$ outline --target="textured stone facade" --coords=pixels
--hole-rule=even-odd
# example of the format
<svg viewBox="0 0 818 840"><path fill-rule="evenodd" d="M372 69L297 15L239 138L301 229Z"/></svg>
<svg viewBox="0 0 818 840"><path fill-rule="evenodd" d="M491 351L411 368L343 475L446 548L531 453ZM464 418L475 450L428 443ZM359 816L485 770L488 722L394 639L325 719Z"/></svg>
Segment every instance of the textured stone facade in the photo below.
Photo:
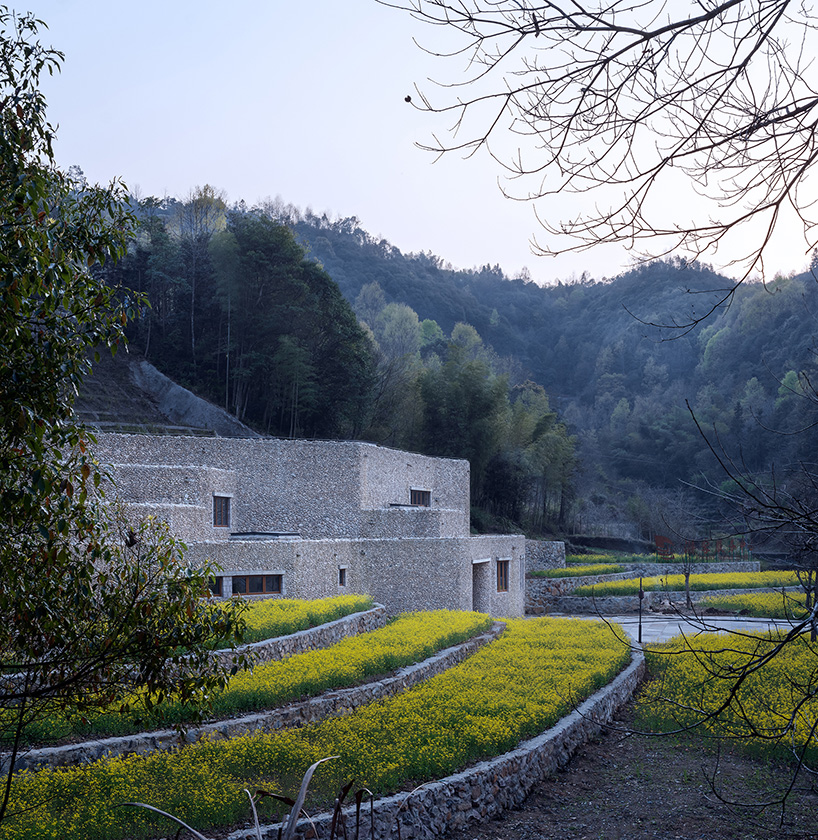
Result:
<svg viewBox="0 0 818 840"><path fill-rule="evenodd" d="M168 522L172 532L188 544L191 561L213 560L223 568L221 595L233 595L233 577L265 576L266 596L316 598L352 592L369 593L390 612L441 608L484 611L496 616L520 616L524 612L525 538L519 535L469 536L469 462L429 457L358 442L99 434L96 455L102 463L111 465L118 497L135 513L152 514ZM217 502L229 509L229 521L220 525L214 512ZM425 503L411 504L419 496Z"/></svg>
<svg viewBox="0 0 818 840"><path fill-rule="evenodd" d="M556 541L526 540L525 550L526 554L526 568L528 573L557 568L564 568L566 564L565 542Z"/></svg>

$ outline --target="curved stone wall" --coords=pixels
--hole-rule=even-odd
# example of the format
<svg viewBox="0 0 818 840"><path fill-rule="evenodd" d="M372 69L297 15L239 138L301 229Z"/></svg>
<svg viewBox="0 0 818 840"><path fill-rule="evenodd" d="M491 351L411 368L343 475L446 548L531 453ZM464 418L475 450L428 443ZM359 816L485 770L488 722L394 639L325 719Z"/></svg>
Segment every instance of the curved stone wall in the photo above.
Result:
<svg viewBox="0 0 818 840"><path fill-rule="evenodd" d="M517 749L491 760L481 762L464 771L424 785L413 791L377 800L374 804L374 834L370 829L370 807L367 802L362 810L361 829L358 836L363 840L383 840L394 838L422 840L439 837L449 831L487 820L507 809L519 806L537 783L566 764L577 749L600 731L603 725L611 720L617 709L631 697L644 673L644 659L640 651L634 650L631 664L607 686L601 689L553 727L542 734L521 744ZM300 840L311 838L329 836L331 814L325 814L299 823L296 835ZM254 830L244 829L227 835L226 840L256 840ZM266 840L277 838L280 825L262 826L262 837ZM355 812L354 806L344 810L350 836L354 836Z"/></svg>
<svg viewBox="0 0 818 840"><path fill-rule="evenodd" d="M248 655L258 662L274 661L286 658L295 654L330 646L347 637L365 633L385 626L387 617L386 609L383 605L375 604L373 608L364 612L354 613L331 622L290 634L240 646L235 652ZM221 652L227 657L234 655L232 649Z"/></svg>
<svg viewBox="0 0 818 840"><path fill-rule="evenodd" d="M332 691L272 710L215 721L187 729L183 737L173 728L30 751L19 757L15 764L15 771L89 763L104 757L131 754L145 755L158 750L167 750L211 736L236 737L256 730L273 731L284 728L301 726L332 716L347 714L359 706L397 694L440 673L464 660L483 645L499 636L506 627L503 622L495 622L487 632L437 653L423 661L400 669L392 675L358 686Z"/></svg>

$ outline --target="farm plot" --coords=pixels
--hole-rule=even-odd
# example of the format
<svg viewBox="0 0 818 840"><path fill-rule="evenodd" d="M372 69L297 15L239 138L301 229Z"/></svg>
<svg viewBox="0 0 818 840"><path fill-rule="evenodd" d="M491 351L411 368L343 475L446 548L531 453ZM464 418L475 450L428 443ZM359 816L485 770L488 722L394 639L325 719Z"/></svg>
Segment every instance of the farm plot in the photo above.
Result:
<svg viewBox="0 0 818 840"><path fill-rule="evenodd" d="M22 773L13 778L12 815L0 827L2 840L69 840L75 838L107 840L168 834L169 826L149 814L112 807L121 801L143 801L173 813L201 829L234 824L249 816L243 787L289 790L310 763L329 754L341 756L316 774L314 791L324 801L332 799L341 782L352 779L376 792L387 792L448 774L480 758L505 752L523 739L550 727L577 702L611 680L627 663L630 651L615 640L605 623L574 620L511 620L503 636L457 667L393 699L371 705L348 716L296 730L201 743L169 753L100 761L83 768Z"/></svg>
<svg viewBox="0 0 818 840"><path fill-rule="evenodd" d="M766 572L740 572L701 574L690 574L690 590L695 591L738 589L756 589L790 587L799 585L795 572L783 571L768 571ZM582 597L597 597L631 595L638 594L640 586L640 579L634 578L618 581L608 581L576 588L571 594ZM685 576L680 574L642 578L642 586L645 591L685 591Z"/></svg>
<svg viewBox="0 0 818 840"><path fill-rule="evenodd" d="M328 648L295 655L284 660L257 665L253 670L236 674L225 689L211 697L210 716L223 717L242 712L274 708L296 699L315 696L329 689L349 686L390 672L423 659L442 649L458 643L488 629L493 622L488 615L470 612L440 611L404 614L382 629L346 639ZM71 734L96 737L125 734L194 721L196 710L170 699L158 706L148 710L138 697L134 697L130 709L124 713L118 707L91 720L74 716L51 716L28 728L27 736L34 742L53 741Z"/></svg>
<svg viewBox="0 0 818 840"><path fill-rule="evenodd" d="M792 757L794 753L812 767L818 757L818 694L816 679L817 646L804 634L791 639L776 653L776 648L782 637L777 634L702 634L689 638L679 637L645 651L648 669L653 678L642 694L639 706L640 713L652 728L664 731L699 725L708 736L725 737L758 753ZM763 657L770 657L760 667L743 670Z"/></svg>
<svg viewBox="0 0 818 840"><path fill-rule="evenodd" d="M725 595L713 595L702 600L699 605L701 609L709 609L721 612L735 613L755 617L767 617L777 619L787 619L800 620L806 617L807 613L805 592L793 591L779 591L775 592L756 592L743 594Z"/></svg>
<svg viewBox="0 0 818 840"><path fill-rule="evenodd" d="M361 612L372 608L374 602L370 596L353 594L314 600L290 599L265 599L250 603L245 615L246 623L245 642L256 642L285 635L324 624L357 612Z"/></svg>

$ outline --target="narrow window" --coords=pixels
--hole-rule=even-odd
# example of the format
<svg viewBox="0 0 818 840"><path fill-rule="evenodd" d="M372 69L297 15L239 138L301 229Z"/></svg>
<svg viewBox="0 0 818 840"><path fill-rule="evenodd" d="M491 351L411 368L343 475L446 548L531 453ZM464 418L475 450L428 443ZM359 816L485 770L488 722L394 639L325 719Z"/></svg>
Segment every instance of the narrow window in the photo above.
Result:
<svg viewBox="0 0 818 840"><path fill-rule="evenodd" d="M211 577L209 581L208 588L210 595L218 597L221 597L223 593L223 577Z"/></svg>
<svg viewBox="0 0 818 840"><path fill-rule="evenodd" d="M225 496L213 496L213 523L214 527L230 527L230 498Z"/></svg>
<svg viewBox="0 0 818 840"><path fill-rule="evenodd" d="M497 560L497 592L506 592L509 588L509 562L508 558L503 560Z"/></svg>
<svg viewBox="0 0 818 840"><path fill-rule="evenodd" d="M347 571L346 567L338 567L338 585L342 587L346 587L346 575Z"/></svg>
<svg viewBox="0 0 818 840"><path fill-rule="evenodd" d="M416 506L429 507L431 504L431 490L410 489L410 504Z"/></svg>

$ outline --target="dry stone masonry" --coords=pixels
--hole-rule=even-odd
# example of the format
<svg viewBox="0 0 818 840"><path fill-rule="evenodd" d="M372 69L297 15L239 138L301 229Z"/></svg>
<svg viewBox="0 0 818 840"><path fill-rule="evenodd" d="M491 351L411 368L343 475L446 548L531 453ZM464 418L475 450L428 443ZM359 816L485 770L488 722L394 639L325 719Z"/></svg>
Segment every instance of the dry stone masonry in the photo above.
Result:
<svg viewBox="0 0 818 840"><path fill-rule="evenodd" d="M469 535L469 466L468 461L428 457L361 442L218 438L147 435L99 434L96 455L102 463L111 465L118 497L134 515L152 515L167 521L173 533L188 544L192 562L215 561L223 568L218 594L227 598L236 591L251 597L326 597L351 592L368 593L391 614L409 610L432 609L478 610L497 616L522 616L524 611L526 540L522 535ZM557 558L564 548L560 542L551 549Z"/></svg>
<svg viewBox="0 0 818 840"><path fill-rule="evenodd" d="M171 728L30 751L20 756L15 765L15 770L65 766L89 763L105 757L133 754L145 755L158 750L167 750L208 737L237 737L257 730L270 732L285 728L302 726L333 716L344 715L363 705L390 697L432 677L461 662L485 644L499 636L506 627L502 622L497 622L485 633L438 652L422 662L399 669L392 675L351 688L335 690L272 710L215 721L187 729L183 735ZM281 650L303 651L320 647L322 638L331 645L363 625L351 616L353 620L341 619L332 623L336 629L328 634L324 632L330 625L280 638ZM384 617L383 607L371 611L376 619Z"/></svg>

